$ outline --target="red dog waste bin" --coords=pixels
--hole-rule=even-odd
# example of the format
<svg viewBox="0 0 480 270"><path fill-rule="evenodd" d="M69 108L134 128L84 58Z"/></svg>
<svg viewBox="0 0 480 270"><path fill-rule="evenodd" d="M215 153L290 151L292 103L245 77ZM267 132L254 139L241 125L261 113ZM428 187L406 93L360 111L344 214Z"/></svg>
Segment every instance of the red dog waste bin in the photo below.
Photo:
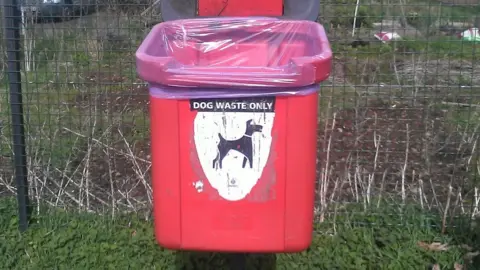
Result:
<svg viewBox="0 0 480 270"><path fill-rule="evenodd" d="M323 27L315 22L281 20L266 18L217 18L170 21L155 26L136 52L139 76L149 83L151 101L150 108L155 231L157 240L162 246L172 249L236 252L294 252L306 249L311 241L313 218L314 190L316 174L316 137L319 82L327 78L330 72L332 54Z"/></svg>

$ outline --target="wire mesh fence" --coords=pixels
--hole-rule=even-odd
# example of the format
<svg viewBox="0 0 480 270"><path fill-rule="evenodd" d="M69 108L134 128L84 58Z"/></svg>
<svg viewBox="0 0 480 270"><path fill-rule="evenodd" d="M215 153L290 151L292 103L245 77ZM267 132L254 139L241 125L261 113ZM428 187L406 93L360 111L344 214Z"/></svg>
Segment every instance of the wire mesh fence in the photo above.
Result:
<svg viewBox="0 0 480 270"><path fill-rule="evenodd" d="M327 29L334 55L331 77L322 86L319 108L317 201L315 212L318 221L322 222L332 217L362 210L374 214L393 205L412 204L426 211L440 212L445 219L462 215L476 218L479 208L480 157L478 147L480 120L480 43L478 33L480 8L476 1L372 0L323 0L319 22ZM21 3L21 76L27 152L28 189L34 211L42 213L41 205L101 213L138 212L149 218L152 203L148 86L136 76L134 52L153 25L162 20L157 1L94 1ZM6 43L2 43L0 63L0 129L0 196L10 196L17 191L14 174L11 112L6 71Z"/></svg>
<svg viewBox="0 0 480 270"><path fill-rule="evenodd" d="M335 49L334 69L331 78L322 91L325 110L324 130L320 144L322 162L319 185L321 212L337 202L354 202L379 207L383 204L417 204L420 208L440 211L443 216L443 226L447 226L447 219L460 214L477 215L478 207L477 181L479 172L477 147L479 120L478 42L466 41L466 33L478 31L478 4L465 1L464 6L448 6L437 1L388 1L359 5L356 19L345 14L355 14L356 5L326 5L320 21L331 28L329 37ZM334 14L345 16L328 16Z"/></svg>

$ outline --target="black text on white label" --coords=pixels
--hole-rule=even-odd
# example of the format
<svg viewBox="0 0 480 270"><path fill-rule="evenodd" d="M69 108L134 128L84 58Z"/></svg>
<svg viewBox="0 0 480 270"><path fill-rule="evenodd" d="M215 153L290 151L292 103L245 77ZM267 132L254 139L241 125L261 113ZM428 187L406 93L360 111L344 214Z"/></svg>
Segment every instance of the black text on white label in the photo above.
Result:
<svg viewBox="0 0 480 270"><path fill-rule="evenodd" d="M190 100L190 108L192 111L207 112L275 112L275 97L261 97L259 98L255 97L253 98L225 99L200 99Z"/></svg>

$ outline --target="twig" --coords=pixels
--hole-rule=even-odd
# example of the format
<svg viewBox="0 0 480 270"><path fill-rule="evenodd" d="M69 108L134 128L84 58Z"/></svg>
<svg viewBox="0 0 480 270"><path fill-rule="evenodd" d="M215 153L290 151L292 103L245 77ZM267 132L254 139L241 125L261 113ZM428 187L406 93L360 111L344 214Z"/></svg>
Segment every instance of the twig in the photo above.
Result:
<svg viewBox="0 0 480 270"><path fill-rule="evenodd" d="M472 219L476 216L479 211L480 198L479 194L478 190L479 191L478 187L475 187L474 190L474 206L473 210L471 214L471 219ZM480 170L479 168L479 172L480 174Z"/></svg>
<svg viewBox="0 0 480 270"><path fill-rule="evenodd" d="M457 197L458 199L457 201L460 206L462 214L465 214L464 204L463 204L464 202L462 194L462 190L460 189L459 188L457 195L458 193Z"/></svg>
<svg viewBox="0 0 480 270"><path fill-rule="evenodd" d="M81 208L85 207L85 210L90 210L82 202L82 201L77 199L63 188L65 194L71 199L75 201L79 206L79 208ZM88 195L89 196L93 197L96 200L104 205L108 206L109 204L95 195L89 191L85 191ZM78 188L80 189L82 188L82 184L76 183L71 177L67 175L64 175L62 176L70 180L70 182ZM54 182L57 187L62 188L62 187L57 184L59 183ZM58 171L56 172L63 173L61 170L57 169L54 170Z"/></svg>
<svg viewBox="0 0 480 270"><path fill-rule="evenodd" d="M387 175L389 171L388 167L387 169L385 169L382 176L382 180L380 188L379 196L377 204L377 208L379 208L382 200L382 195L384 190L385 180ZM388 154L386 158L386 163L388 163Z"/></svg>
<svg viewBox="0 0 480 270"><path fill-rule="evenodd" d="M147 192L147 196L150 203L152 202L152 191L150 186L145 180L145 175L148 170L148 169L144 172L142 172L139 165L136 160L130 145L124 136L120 129L118 129L118 131L127 148L129 155L134 166L134 170L137 175L137 176L144 186Z"/></svg>
<svg viewBox="0 0 480 270"><path fill-rule="evenodd" d="M115 197L115 193L113 176L112 163L110 158L108 158L108 168L109 176L108 176L110 184L111 202L112 208L112 212L111 214L113 219L115 216L116 202ZM107 157L110 157L110 150L109 148L105 148L106 153Z"/></svg>
<svg viewBox="0 0 480 270"><path fill-rule="evenodd" d="M104 143L97 139L93 138L91 138L92 141L97 143L102 146L108 148L112 151L116 153L124 156L128 156L130 154L125 153L125 152L118 150ZM88 138L88 137L84 135L74 131L65 127L63 127L63 129L76 135L84 138ZM151 164L151 162L147 160L134 156L134 157L136 160L144 162L148 164Z"/></svg>
<svg viewBox="0 0 480 270"><path fill-rule="evenodd" d="M420 202L421 208L424 209L423 194L424 194L423 189L423 181L421 177L419 175L418 182L418 186L419 184L418 190ZM415 175L415 170L413 170L413 175Z"/></svg>
<svg viewBox="0 0 480 270"><path fill-rule="evenodd" d="M370 204L371 188L374 183L375 173L376 175L377 163L379 154L379 150L381 143L381 136L379 135L377 140L377 113L375 113L374 116L375 119L374 123L375 128L374 129L374 145L376 150L375 153L373 165L374 165L373 170L370 174L369 177L368 185L367 190L367 203Z"/></svg>
<svg viewBox="0 0 480 270"><path fill-rule="evenodd" d="M356 202L358 203L359 202L359 198L358 185L360 181L360 175L359 171L361 166L359 163L359 159L358 152L356 154L356 159L355 161L356 163L354 175L354 186Z"/></svg>
<svg viewBox="0 0 480 270"><path fill-rule="evenodd" d="M442 204L438 198L437 193L436 193L434 184L432 180L432 177L429 177L429 181L430 187L432 191L433 195L433 197L432 204L434 200L435 201L437 205L437 206L440 210L442 208Z"/></svg>
<svg viewBox="0 0 480 270"><path fill-rule="evenodd" d="M330 135L328 141L326 152L327 152L326 162L324 167L322 170L323 174L320 180L321 191L320 193L321 207L320 222L324 222L324 214L327 208L327 196L329 176L330 162L331 145L333 134L332 136L334 128L335 130L336 120L336 113L334 113L333 116ZM328 127L328 123L325 127L325 129L327 129ZM325 134L327 134L327 130L326 130L325 130Z"/></svg>
<svg viewBox="0 0 480 270"><path fill-rule="evenodd" d="M355 33L356 24L357 18L360 2L360 0L357 0L356 3L355 11L354 16L353 24L352 29L352 37L354 37Z"/></svg>
<svg viewBox="0 0 480 270"><path fill-rule="evenodd" d="M143 11L140 16L142 17L146 15L147 13L159 4L162 0L156 0L153 4Z"/></svg>
<svg viewBox="0 0 480 270"><path fill-rule="evenodd" d="M442 226L441 233L444 234L445 234L446 228L446 221L448 213L448 211L450 204L452 191L452 187L453 186L449 185L449 188L447 200L444 211L442 221Z"/></svg>
<svg viewBox="0 0 480 270"><path fill-rule="evenodd" d="M406 145L405 156L405 160L401 176L401 180L402 182L401 187L402 201L404 205L405 203L406 198L405 189L405 183L406 173L408 165L409 147L409 139L410 135L409 130L409 124L406 124Z"/></svg>

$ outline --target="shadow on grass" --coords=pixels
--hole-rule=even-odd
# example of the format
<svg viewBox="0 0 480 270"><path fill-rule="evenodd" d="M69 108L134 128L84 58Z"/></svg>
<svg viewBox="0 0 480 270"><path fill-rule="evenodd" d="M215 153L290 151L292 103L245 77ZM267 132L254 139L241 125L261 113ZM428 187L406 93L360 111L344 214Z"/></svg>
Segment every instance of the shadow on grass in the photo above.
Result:
<svg viewBox="0 0 480 270"><path fill-rule="evenodd" d="M198 270L221 269L233 269L231 270L239 269L251 269L274 270L276 269L276 254L231 254L223 253L201 252L186 252L178 251L175 255L175 262L176 270Z"/></svg>

